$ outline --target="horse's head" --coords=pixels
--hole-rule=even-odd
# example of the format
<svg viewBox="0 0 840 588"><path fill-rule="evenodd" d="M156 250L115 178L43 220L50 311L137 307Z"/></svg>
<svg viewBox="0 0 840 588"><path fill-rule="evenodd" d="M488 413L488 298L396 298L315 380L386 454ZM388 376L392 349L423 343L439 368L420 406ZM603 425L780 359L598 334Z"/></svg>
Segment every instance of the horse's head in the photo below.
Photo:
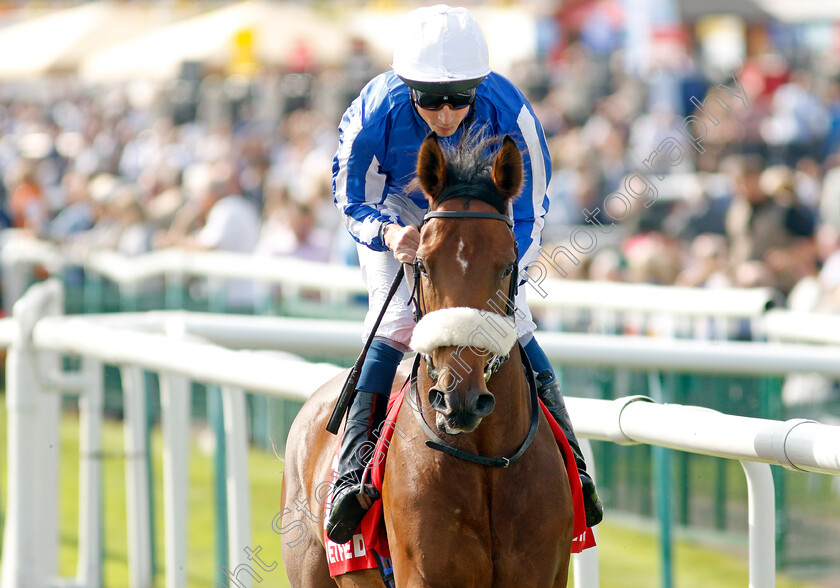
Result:
<svg viewBox="0 0 840 588"><path fill-rule="evenodd" d="M494 157L489 151L489 141L472 139L463 142L452 152L445 155L433 133L423 142L418 156L417 175L420 186L430 202L430 211L422 228L414 275L420 319L413 335L412 346L426 358L428 373L433 381L428 400L436 415L437 427L450 434L472 432L495 407L495 399L487 386L487 380L516 342L516 330L512 316L517 275L517 248L507 213L509 204L518 193L522 182L522 157L514 141L506 136Z"/></svg>

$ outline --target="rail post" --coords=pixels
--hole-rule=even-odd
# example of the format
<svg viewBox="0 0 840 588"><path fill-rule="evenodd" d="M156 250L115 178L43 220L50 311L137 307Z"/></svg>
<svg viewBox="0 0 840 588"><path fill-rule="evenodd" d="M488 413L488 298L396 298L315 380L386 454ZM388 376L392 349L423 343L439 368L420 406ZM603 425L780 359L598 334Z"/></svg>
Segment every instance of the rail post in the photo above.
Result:
<svg viewBox="0 0 840 588"><path fill-rule="evenodd" d="M77 578L82 586L102 586L102 564L104 544L103 537L103 506L104 498L102 482L102 437L104 398L104 379L102 363L95 359L86 357L82 359L81 371L86 383L84 391L79 398L79 421L80 433L79 450L80 454L79 495L79 554L77 568Z"/></svg>
<svg viewBox="0 0 840 588"><path fill-rule="evenodd" d="M163 483L166 586L170 588L187 588L188 508L189 458L190 382L185 376L169 373L160 373L160 378L162 411L161 416L164 443L163 452Z"/></svg>
<svg viewBox="0 0 840 588"><path fill-rule="evenodd" d="M60 394L47 394L42 386L40 356L32 344L32 331L37 321L43 316L57 313L63 302L61 286L57 280L49 280L30 289L13 307L13 317L18 327L17 335L8 351L6 393L8 432L7 518L4 527L2 585L7 588L27 588L45 585L58 574L58 479Z"/></svg>

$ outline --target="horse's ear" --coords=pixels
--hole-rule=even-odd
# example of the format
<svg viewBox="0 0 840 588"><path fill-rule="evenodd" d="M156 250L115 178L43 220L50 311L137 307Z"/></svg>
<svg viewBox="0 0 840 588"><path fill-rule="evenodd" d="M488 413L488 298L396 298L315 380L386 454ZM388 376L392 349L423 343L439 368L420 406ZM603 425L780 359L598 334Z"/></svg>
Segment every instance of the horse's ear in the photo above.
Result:
<svg viewBox="0 0 840 588"><path fill-rule="evenodd" d="M523 177L523 166L521 153L515 142L510 136L506 135L503 140L502 146L496 156L493 167L492 178L494 183L506 200L509 200L518 194L521 188Z"/></svg>
<svg viewBox="0 0 840 588"><path fill-rule="evenodd" d="M444 156L439 144L437 135L433 132L426 137L421 145L417 162L417 177L424 192L430 200L434 200L443 190L446 186L446 164Z"/></svg>

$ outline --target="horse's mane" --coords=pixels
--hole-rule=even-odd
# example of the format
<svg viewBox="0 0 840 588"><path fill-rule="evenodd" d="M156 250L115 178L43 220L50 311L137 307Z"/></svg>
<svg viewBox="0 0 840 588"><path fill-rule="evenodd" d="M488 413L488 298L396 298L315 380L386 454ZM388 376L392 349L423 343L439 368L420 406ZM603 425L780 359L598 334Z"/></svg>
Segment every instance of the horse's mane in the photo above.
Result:
<svg viewBox="0 0 840 588"><path fill-rule="evenodd" d="M446 159L448 188L469 186L471 188L467 194L463 194L468 200L477 199L492 205L500 214L507 214L507 206L504 198L492 181L492 170L497 151L495 147L501 144L503 138L491 135L487 131L487 125L467 127L457 143L451 145L441 141L440 145ZM420 190L420 184L416 177L408 186L409 191Z"/></svg>

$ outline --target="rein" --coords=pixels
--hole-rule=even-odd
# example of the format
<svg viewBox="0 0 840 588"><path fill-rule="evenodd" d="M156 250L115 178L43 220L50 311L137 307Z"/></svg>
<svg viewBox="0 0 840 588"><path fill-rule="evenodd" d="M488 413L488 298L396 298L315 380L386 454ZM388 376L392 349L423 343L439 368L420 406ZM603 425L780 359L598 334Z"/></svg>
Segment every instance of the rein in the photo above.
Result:
<svg viewBox="0 0 840 588"><path fill-rule="evenodd" d="M536 383L532 368L525 352L520 346L520 355L522 363L530 389L531 413L531 421L527 435L515 452L510 457L488 457L475 454L460 449L449 444L438 436L421 415L419 394L417 388L417 375L421 358L420 354L416 355L412 368L409 391L409 400L415 406L411 407L420 426L429 439L425 442L428 447L469 462L484 466L506 468L517 461L526 451L534 439L538 430L539 420L539 408Z"/></svg>

